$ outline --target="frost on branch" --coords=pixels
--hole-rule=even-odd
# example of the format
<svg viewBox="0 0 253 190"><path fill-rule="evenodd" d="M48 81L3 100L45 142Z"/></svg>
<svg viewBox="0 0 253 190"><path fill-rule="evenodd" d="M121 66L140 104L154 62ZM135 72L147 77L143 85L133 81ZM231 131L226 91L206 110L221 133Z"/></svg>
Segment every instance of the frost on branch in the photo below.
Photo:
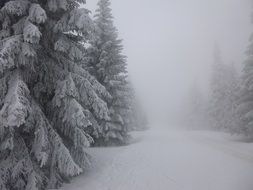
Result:
<svg viewBox="0 0 253 190"><path fill-rule="evenodd" d="M14 68L16 64L15 62L15 58L16 54L20 51L20 47L21 41L20 36L13 36L15 37L11 37L4 40L0 41L0 73L2 73L8 69Z"/></svg>
<svg viewBox="0 0 253 190"><path fill-rule="evenodd" d="M2 10L7 12L9 14L20 16L22 16L26 14L28 10L30 2L27 0L13 0L15 1L10 1L6 3L4 7L3 6Z"/></svg>
<svg viewBox="0 0 253 190"><path fill-rule="evenodd" d="M42 7L38 4L32 4L29 10L29 19L33 22L37 23L38 24L44 23L46 21L47 17L45 10L41 8Z"/></svg>
<svg viewBox="0 0 253 190"><path fill-rule="evenodd" d="M86 9L75 9L73 10L67 14L63 15L63 17L57 23L54 28L54 31L57 32L67 33L68 32L74 31L83 36L87 37L91 35L91 31L92 33L94 30L93 23L91 19L88 14L89 14L89 11Z"/></svg>
<svg viewBox="0 0 253 190"><path fill-rule="evenodd" d="M23 34L24 32L24 41L32 44L36 43L35 44L39 43L40 38L42 34L41 33L36 25L35 25L29 21L27 20L25 23L24 29Z"/></svg>
<svg viewBox="0 0 253 190"><path fill-rule="evenodd" d="M29 91L26 84L23 82L18 72L14 73L10 80L8 85L9 87L8 92L5 98L3 107L2 108L0 112L0 116L3 126L8 127L19 127L23 124L24 124L30 110L30 102L28 98L29 94Z"/></svg>

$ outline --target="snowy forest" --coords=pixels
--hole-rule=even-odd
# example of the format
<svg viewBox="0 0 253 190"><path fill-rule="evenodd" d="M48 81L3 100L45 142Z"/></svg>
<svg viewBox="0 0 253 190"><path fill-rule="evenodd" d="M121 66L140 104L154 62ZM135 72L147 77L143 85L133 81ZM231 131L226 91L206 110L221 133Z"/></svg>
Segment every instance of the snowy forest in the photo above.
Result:
<svg viewBox="0 0 253 190"><path fill-rule="evenodd" d="M86 0L31 0L0 0L0 190L48 190L52 189L73 190L204 190L253 190L253 93L253 37L246 43L252 31L250 24L251 1L241 5L239 0L215 2L191 0L191 6L182 2L161 1L153 3L142 1ZM210 31L216 24L215 18L210 19L202 8L208 8L217 11L217 17L224 16L217 25L220 34L226 29L232 32L227 38ZM234 20L238 26L224 24ZM201 15L207 16L202 21ZM239 14L234 12L240 8ZM182 17L175 18L179 13Z"/></svg>
<svg viewBox="0 0 253 190"><path fill-rule="evenodd" d="M1 64L1 91L0 95L1 105L0 117L1 129L0 136L1 142L0 177L0 190L10 189L15 190L30 190L54 188L60 187L63 182L84 172L90 164L90 158L85 149L91 145L106 146L112 144L122 145L127 143L129 139L128 131L137 124L134 116L133 103L133 94L126 70L126 58L121 52L123 48L117 34L117 30L114 26L108 0L100 0L96 14L93 20L89 15L89 10L78 6L86 1L68 0L51 0L45 1L16 0L2 2L0 15L1 27L0 37L1 41L1 50L0 54Z"/></svg>

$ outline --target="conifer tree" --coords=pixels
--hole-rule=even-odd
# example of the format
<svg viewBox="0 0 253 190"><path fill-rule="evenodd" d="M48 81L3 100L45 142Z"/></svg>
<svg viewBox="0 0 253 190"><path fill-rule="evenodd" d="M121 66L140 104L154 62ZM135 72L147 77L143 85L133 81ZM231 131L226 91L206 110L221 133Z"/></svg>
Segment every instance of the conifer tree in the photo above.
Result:
<svg viewBox="0 0 253 190"><path fill-rule="evenodd" d="M237 76L235 67L232 65L228 65L223 63L221 58L220 51L217 47L214 54L214 61L212 77L211 86L211 91L209 111L211 118L211 124L214 129L229 131L237 125L238 121L237 122L236 112L237 102L239 87L239 81Z"/></svg>
<svg viewBox="0 0 253 190"><path fill-rule="evenodd" d="M100 0L98 3L98 8L95 15L96 35L94 39L91 43L92 45L89 50L90 55L91 59L90 61L89 68L91 72L98 80L102 85L104 85L113 98L108 101L107 99L108 108L109 106L111 121L106 121L100 120L99 124L100 123L103 127L103 131L100 136L100 140L102 144L104 143L108 144L113 143L125 143L128 137L127 133L128 129L127 129L130 122L130 105L129 100L130 94L130 88L127 79L126 61L126 57L122 55L122 40L118 39L118 33L113 23L113 17L111 11L110 4L110 0Z"/></svg>
<svg viewBox="0 0 253 190"><path fill-rule="evenodd" d="M225 97L224 90L224 82L223 78L224 70L224 64L221 57L221 53L219 47L215 45L214 52L214 61L212 67L211 83L210 88L211 93L210 98L210 103L209 110L212 126L213 128L218 129L222 128L222 121L224 117L223 107L222 103Z"/></svg>
<svg viewBox="0 0 253 190"><path fill-rule="evenodd" d="M57 188L66 180L83 172L90 165L90 156L84 151L93 141L89 134L90 128L95 131L95 117L105 121L110 120L108 107L104 99L110 99L110 95L105 88L92 76L83 67L86 50L83 45L90 39L94 30L94 25L89 16L89 11L85 9L79 9L79 3L85 3L85 0L43 0L39 1L29 0L9 0L1 2L0 19L0 147L0 190L39 190L49 188Z"/></svg>
<svg viewBox="0 0 253 190"><path fill-rule="evenodd" d="M225 130L231 133L235 133L240 125L240 121L239 116L237 110L239 104L238 100L240 95L240 82L238 74L235 66L233 62L232 64L230 64L226 65L226 72L225 76L226 86L226 92L225 105L224 110L225 108L225 113L226 117L224 119Z"/></svg>
<svg viewBox="0 0 253 190"><path fill-rule="evenodd" d="M239 105L237 110L239 115L240 115L240 122L241 120L240 126L239 124L236 132L239 133L245 134L250 136L253 137L253 34L250 39L250 43L246 52L247 56L248 56L244 64L244 68L243 70L241 90L239 101Z"/></svg>

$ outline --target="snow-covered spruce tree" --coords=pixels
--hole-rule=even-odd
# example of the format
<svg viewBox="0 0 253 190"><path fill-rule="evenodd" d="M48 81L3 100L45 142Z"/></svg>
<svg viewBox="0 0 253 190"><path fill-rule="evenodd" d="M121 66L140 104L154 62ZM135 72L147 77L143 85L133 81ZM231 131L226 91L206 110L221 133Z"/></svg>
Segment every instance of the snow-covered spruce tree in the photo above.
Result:
<svg viewBox="0 0 253 190"><path fill-rule="evenodd" d="M234 134L235 133L237 132L238 126L240 126L240 118L237 109L239 104L238 100L240 95L240 80L235 66L233 63L231 64L226 65L226 71L225 75L226 87L226 92L225 105L224 110L225 108L225 114L224 123L226 131L227 131Z"/></svg>
<svg viewBox="0 0 253 190"><path fill-rule="evenodd" d="M253 34L250 38L250 44L249 44L247 52L246 52L248 57L247 58L244 64L244 66L242 78L242 84L240 96L239 100L238 113L240 116L240 120L241 122L236 131L238 133L244 134L253 137Z"/></svg>
<svg viewBox="0 0 253 190"><path fill-rule="evenodd" d="M231 65L224 64L221 59L220 52L218 48L216 48L214 54L214 61L212 77L211 86L211 91L209 111L211 121L211 125L214 129L219 130L231 131L238 123L238 119L236 110L237 108L237 102L239 87L239 81L237 76L235 66Z"/></svg>
<svg viewBox="0 0 253 190"><path fill-rule="evenodd" d="M210 97L210 101L209 110L211 121L211 127L217 129L221 129L222 127L222 121L224 117L224 107L223 102L225 97L224 88L224 82L223 78L224 74L224 64L222 61L221 54L220 50L218 46L215 46L214 51L214 61L212 67L212 71L210 89L211 94Z"/></svg>
<svg viewBox="0 0 253 190"><path fill-rule="evenodd" d="M90 163L90 157L86 154L85 149L93 141L87 131L94 125L94 117L109 121L109 112L106 104L103 100L111 97L103 86L82 67L86 51L83 45L95 29L86 9L78 9L79 3L85 3L85 0L8 0L1 4L0 17L0 190L38 190L58 187L65 181L83 172Z"/></svg>
<svg viewBox="0 0 253 190"><path fill-rule="evenodd" d="M89 50L89 54L91 59L89 64L89 68L91 72L98 80L102 85L104 85L113 98L107 102L110 112L111 121L106 121L100 120L99 124L100 123L103 127L103 131L100 136L98 144L102 145L107 144L120 144L125 143L128 137L127 132L128 131L127 127L130 122L130 107L129 98L131 93L130 92L129 84L127 80L126 61L126 57L122 55L122 40L118 39L118 34L117 30L114 26L112 12L111 14L110 1L108 0L100 0L98 3L98 8L95 15L96 35Z"/></svg>

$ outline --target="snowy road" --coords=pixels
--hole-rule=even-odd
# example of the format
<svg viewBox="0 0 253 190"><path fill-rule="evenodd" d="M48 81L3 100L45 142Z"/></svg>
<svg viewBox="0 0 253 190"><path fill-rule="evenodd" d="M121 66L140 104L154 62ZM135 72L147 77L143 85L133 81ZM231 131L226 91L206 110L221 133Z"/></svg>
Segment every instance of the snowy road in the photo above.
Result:
<svg viewBox="0 0 253 190"><path fill-rule="evenodd" d="M253 190L253 144L245 143L233 140L228 136L223 134L210 132L194 132L162 130L160 131L150 131L139 134L140 141L129 146L117 148L97 148L89 150L90 154L96 158L95 167L90 169L86 174L73 181L71 185L66 185L62 190Z"/></svg>

